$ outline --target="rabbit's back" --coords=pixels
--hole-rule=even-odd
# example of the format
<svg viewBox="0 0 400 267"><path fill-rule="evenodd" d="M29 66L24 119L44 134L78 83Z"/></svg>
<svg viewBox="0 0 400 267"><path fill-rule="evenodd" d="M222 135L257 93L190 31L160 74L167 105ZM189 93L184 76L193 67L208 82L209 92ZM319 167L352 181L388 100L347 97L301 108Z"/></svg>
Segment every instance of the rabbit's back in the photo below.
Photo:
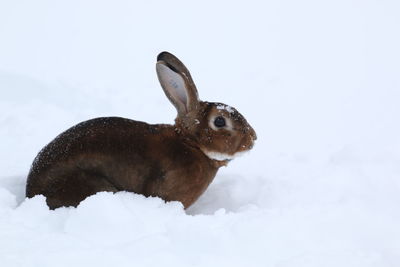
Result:
<svg viewBox="0 0 400 267"><path fill-rule="evenodd" d="M159 196L166 200L179 200L185 204L197 199L197 190L201 194L214 176L217 170L208 162L206 157L190 146L186 144L171 125L152 125L142 122L116 117L91 119L69 129L57 137L40 152L33 163L28 178L26 195L30 197L39 194L45 195L48 203L51 208L70 205L75 206L86 197L100 191L129 191L149 195ZM207 173L202 172L204 164L209 166ZM198 173L201 181L197 181L195 173ZM194 178L190 183L186 180L190 178ZM171 196L169 192L175 192Z"/></svg>

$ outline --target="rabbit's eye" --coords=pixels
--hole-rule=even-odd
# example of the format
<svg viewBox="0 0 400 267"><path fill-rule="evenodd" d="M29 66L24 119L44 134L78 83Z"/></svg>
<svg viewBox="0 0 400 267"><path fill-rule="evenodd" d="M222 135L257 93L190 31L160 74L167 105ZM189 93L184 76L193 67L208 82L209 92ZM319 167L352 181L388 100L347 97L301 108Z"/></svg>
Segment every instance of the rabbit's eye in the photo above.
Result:
<svg viewBox="0 0 400 267"><path fill-rule="evenodd" d="M226 126L226 122L224 118L221 116L217 116L219 117L216 117L214 121L214 125L219 128L221 128L225 126Z"/></svg>

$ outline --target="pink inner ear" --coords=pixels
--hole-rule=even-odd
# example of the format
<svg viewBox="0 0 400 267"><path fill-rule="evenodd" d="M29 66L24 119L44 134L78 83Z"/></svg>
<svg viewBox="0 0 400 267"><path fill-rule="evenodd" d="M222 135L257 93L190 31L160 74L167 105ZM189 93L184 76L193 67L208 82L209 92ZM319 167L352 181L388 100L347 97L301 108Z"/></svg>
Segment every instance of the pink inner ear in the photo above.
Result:
<svg viewBox="0 0 400 267"><path fill-rule="evenodd" d="M185 82L183 78L179 74L175 72L165 65L161 63L157 63L157 71L161 85L168 93L174 102L186 111L187 111L188 95Z"/></svg>
<svg viewBox="0 0 400 267"><path fill-rule="evenodd" d="M170 92L173 97L186 106L187 95L185 87L184 87L185 85L182 78L178 75L181 81L178 82L176 79L172 78L169 80L169 84L171 88ZM182 82L183 84L180 83ZM183 86L183 90L182 88Z"/></svg>

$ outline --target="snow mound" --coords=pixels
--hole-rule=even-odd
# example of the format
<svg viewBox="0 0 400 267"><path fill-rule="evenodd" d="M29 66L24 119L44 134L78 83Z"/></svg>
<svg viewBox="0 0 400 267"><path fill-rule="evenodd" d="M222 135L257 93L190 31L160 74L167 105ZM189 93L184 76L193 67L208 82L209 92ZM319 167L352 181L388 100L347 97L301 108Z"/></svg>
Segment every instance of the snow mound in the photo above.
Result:
<svg viewBox="0 0 400 267"><path fill-rule="evenodd" d="M244 177L236 175L219 175L209 189L192 207L185 211L179 202L165 202L158 198L147 198L141 195L125 192L114 193L101 192L84 200L77 208L60 208L53 211L48 209L44 197L40 196L25 200L18 205L14 194L0 183L0 247L5 248L0 254L4 266L81 266L85 264L129 266L133 264L140 266L297 266L389 266L399 258L400 232L397 228L400 218L397 208L400 199L397 167L389 163L365 163L352 164L329 161L325 167L291 158L281 161L275 177ZM380 176L385 170L387 175Z"/></svg>

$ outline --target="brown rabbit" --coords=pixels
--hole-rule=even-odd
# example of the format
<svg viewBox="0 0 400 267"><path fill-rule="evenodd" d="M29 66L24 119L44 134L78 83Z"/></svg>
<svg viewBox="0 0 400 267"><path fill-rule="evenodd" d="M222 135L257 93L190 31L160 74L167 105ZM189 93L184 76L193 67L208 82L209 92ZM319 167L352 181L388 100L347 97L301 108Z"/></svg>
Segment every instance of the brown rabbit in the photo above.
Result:
<svg viewBox="0 0 400 267"><path fill-rule="evenodd" d="M26 196L31 197L41 194L46 197L48 206L53 209L63 206L76 206L87 197L101 191L128 191L150 196L156 196L168 201L181 201L186 209L203 193L215 176L218 169L225 165L239 153L252 149L256 136L255 132L240 113L233 108L224 104L199 101L196 87L187 68L174 56L167 52L161 52L157 59L156 69L160 83L166 95L179 112L174 125L157 124L151 125L146 123L118 117L97 118L83 122L62 133L40 151L33 163L27 181Z"/></svg>

